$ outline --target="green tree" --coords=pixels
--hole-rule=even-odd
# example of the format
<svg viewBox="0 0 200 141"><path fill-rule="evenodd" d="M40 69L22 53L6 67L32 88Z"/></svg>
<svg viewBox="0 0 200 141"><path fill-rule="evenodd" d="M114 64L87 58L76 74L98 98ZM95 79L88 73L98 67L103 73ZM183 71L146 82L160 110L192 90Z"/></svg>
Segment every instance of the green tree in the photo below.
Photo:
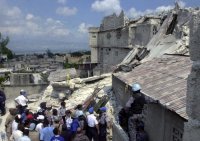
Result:
<svg viewBox="0 0 200 141"><path fill-rule="evenodd" d="M3 38L2 34L0 32L0 53L5 54L7 54L8 59L12 59L13 58L13 54L11 50L7 48L7 46L9 42L9 37Z"/></svg>

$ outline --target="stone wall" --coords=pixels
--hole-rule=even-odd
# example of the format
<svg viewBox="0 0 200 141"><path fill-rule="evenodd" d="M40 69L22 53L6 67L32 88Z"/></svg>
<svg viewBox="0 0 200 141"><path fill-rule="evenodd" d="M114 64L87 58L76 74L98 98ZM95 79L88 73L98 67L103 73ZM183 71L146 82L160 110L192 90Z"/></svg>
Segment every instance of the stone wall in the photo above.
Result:
<svg viewBox="0 0 200 141"><path fill-rule="evenodd" d="M182 140L184 128L184 122L187 121L175 113L167 109L161 105L155 104L149 104L145 106L144 112L144 116L145 130L148 134L149 138L149 141L169 141Z"/></svg>
<svg viewBox="0 0 200 141"><path fill-rule="evenodd" d="M98 57L98 48L94 47L92 47L91 50L91 63L98 63L99 62Z"/></svg>
<svg viewBox="0 0 200 141"><path fill-rule="evenodd" d="M109 72L114 69L116 65L120 63L129 52L132 49L126 48L101 48L100 51L100 56L99 54L100 61L98 62L102 64L102 69L104 73L107 72Z"/></svg>
<svg viewBox="0 0 200 141"><path fill-rule="evenodd" d="M27 84L25 85L33 84L34 83L34 79L32 73L12 73L10 77L10 81L11 85L24 85Z"/></svg>
<svg viewBox="0 0 200 141"><path fill-rule="evenodd" d="M112 76L112 81L113 91L115 95L116 99L117 97L118 104L119 102L121 106L124 107L125 107L126 103L128 100L131 94L131 89L129 85L127 85L116 77L114 76Z"/></svg>
<svg viewBox="0 0 200 141"><path fill-rule="evenodd" d="M137 25L139 26L135 27L135 33L134 37L136 38L133 38L132 43L132 45L136 45L143 46L147 45L147 44L150 40L152 36L152 25L148 24L140 24L142 25Z"/></svg>
<svg viewBox="0 0 200 141"><path fill-rule="evenodd" d="M46 88L48 85L44 85L46 84L42 85L33 85L19 86L21 85L15 86L6 86L4 87L4 91L6 95L7 99L12 99L16 98L19 94L20 90L23 89L29 94L27 95L35 94L39 94L43 92Z"/></svg>
<svg viewBox="0 0 200 141"><path fill-rule="evenodd" d="M126 20L123 10L118 17L115 13L109 16L104 17L104 20L103 18L102 23L100 29L101 30L106 31L104 30L116 29L116 28L124 26L126 22Z"/></svg>
<svg viewBox="0 0 200 141"><path fill-rule="evenodd" d="M184 141L196 141L200 139L200 92L199 94L200 88L200 42L200 11L196 12L194 12L194 14L190 24L190 41L189 45L190 53L191 60L193 61L193 65L192 68L191 73L188 78L187 85L187 105L186 110L189 117L189 119L187 123L185 124L184 137Z"/></svg>
<svg viewBox="0 0 200 141"><path fill-rule="evenodd" d="M120 47L118 48L128 47L129 32L128 27L123 27L125 28L114 29L116 30L111 30L103 32L99 32L98 37L98 46L101 47Z"/></svg>
<svg viewBox="0 0 200 141"><path fill-rule="evenodd" d="M128 136L121 127L118 123L114 122L113 124L112 133L113 131L112 141L129 141L129 137Z"/></svg>

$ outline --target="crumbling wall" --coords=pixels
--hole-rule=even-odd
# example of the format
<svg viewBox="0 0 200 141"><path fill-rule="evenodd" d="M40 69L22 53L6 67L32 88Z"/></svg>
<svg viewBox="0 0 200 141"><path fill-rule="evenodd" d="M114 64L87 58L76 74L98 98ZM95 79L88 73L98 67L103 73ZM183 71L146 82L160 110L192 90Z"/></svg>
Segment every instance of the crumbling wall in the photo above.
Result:
<svg viewBox="0 0 200 141"><path fill-rule="evenodd" d="M123 60L123 59L128 53L131 49L127 48L102 48L100 49L104 49L100 51L103 52L100 57L102 57L102 62L99 63L102 63L103 72L106 73L104 72L109 72L113 70L114 70L115 66L120 62Z"/></svg>
<svg viewBox="0 0 200 141"><path fill-rule="evenodd" d="M134 34L135 38L132 40L132 44L135 45L144 46L148 43L152 36L151 35L151 25L149 24L140 24L139 26L138 24L136 28L135 26L135 36Z"/></svg>
<svg viewBox="0 0 200 141"><path fill-rule="evenodd" d="M189 119L187 123L185 124L184 137L184 141L198 141L200 138L200 92L199 94L200 88L200 43L200 10L199 12L195 12L191 21L190 28L190 46L189 44L190 50L191 60L193 61L193 65L192 68L191 73L188 78L187 89L187 105L186 110L189 117Z"/></svg>
<svg viewBox="0 0 200 141"><path fill-rule="evenodd" d="M120 14L118 17L115 13L109 16L104 17L103 21L102 19L102 23L100 29L100 30L104 31L105 30L115 29L121 27L123 27L125 24L127 20L125 16L123 11L122 10Z"/></svg>
<svg viewBox="0 0 200 141"><path fill-rule="evenodd" d="M112 30L105 31L103 32L99 32L98 37L98 47L121 47L119 48L123 47L127 47L128 45L128 33L129 35L128 27L123 27L125 28L121 28Z"/></svg>

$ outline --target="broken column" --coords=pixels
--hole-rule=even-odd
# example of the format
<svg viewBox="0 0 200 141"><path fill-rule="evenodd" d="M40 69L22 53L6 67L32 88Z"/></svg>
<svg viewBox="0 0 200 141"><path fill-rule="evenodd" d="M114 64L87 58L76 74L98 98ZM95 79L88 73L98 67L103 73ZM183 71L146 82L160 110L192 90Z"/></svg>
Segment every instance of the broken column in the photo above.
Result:
<svg viewBox="0 0 200 141"><path fill-rule="evenodd" d="M189 119L187 123L185 123L183 140L186 141L198 141L200 138L200 12L195 12L192 18L190 25L190 46L189 44L191 60L193 61L193 65L192 68L191 73L188 78L187 87L187 105L186 109Z"/></svg>

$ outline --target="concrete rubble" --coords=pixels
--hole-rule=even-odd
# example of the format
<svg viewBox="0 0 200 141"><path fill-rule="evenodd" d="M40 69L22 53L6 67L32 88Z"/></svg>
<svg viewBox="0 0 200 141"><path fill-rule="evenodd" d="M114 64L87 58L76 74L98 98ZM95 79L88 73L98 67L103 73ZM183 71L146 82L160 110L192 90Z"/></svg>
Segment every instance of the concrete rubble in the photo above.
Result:
<svg viewBox="0 0 200 141"><path fill-rule="evenodd" d="M77 75L76 69L75 68L71 68L69 69L60 69L50 73L49 78L48 76L48 81L56 82L65 81L65 80L75 78Z"/></svg>
<svg viewBox="0 0 200 141"><path fill-rule="evenodd" d="M163 16L163 22L160 28L156 34L152 38L146 46L142 47L133 48L124 59L118 66L116 70L118 70L116 71L122 70L126 72L130 70L141 63L145 62L152 59L156 57L159 57L165 54L174 54L185 55L189 55L189 33L190 29L189 26L189 22L191 19L192 15L195 11L195 9L189 9L191 8L185 9L181 9L177 4L176 7L165 16Z"/></svg>
<svg viewBox="0 0 200 141"><path fill-rule="evenodd" d="M139 46L132 49L120 64L117 65L117 69L114 71L121 71L128 72L142 63L151 60L156 57L160 57L165 54L170 54L187 55L191 54L191 58L194 62L193 69L188 81L188 89L187 112L190 118L188 123L186 124L185 129L184 141L198 141L200 132L199 105L199 97L197 92L199 91L199 78L196 77L199 76L200 60L199 50L200 42L199 44L200 26L199 27L200 19L200 13L198 9L196 11L192 9L180 9L177 5L167 16L163 16L163 23L158 31L148 43L146 46ZM83 104L86 108L90 103L93 99L97 103L101 104L108 100L105 106L109 108L108 113L112 120L114 124L113 128L119 129L118 118L118 114L122 107L118 102L115 97L112 90L112 74L105 74L100 76L96 76L83 79L79 78L75 78L76 76L76 72L74 68L69 70L60 70L51 73L48 79L50 82L50 84L42 94L35 94L28 97L30 101L28 108L35 112L41 102L46 102L56 108L60 107L60 100L65 100L67 109L73 109L79 104ZM7 101L7 108L14 107L14 101ZM190 28L192 31L190 37L191 38L190 45L190 53L189 50L189 34ZM3 123L4 123L6 116L2 117L2 123L0 127L4 127ZM128 140L128 137L125 133L124 139ZM190 20L194 21L190 26L189 22ZM121 128L119 134L124 133ZM190 140L191 135L195 139ZM0 131L5 130L3 128Z"/></svg>

